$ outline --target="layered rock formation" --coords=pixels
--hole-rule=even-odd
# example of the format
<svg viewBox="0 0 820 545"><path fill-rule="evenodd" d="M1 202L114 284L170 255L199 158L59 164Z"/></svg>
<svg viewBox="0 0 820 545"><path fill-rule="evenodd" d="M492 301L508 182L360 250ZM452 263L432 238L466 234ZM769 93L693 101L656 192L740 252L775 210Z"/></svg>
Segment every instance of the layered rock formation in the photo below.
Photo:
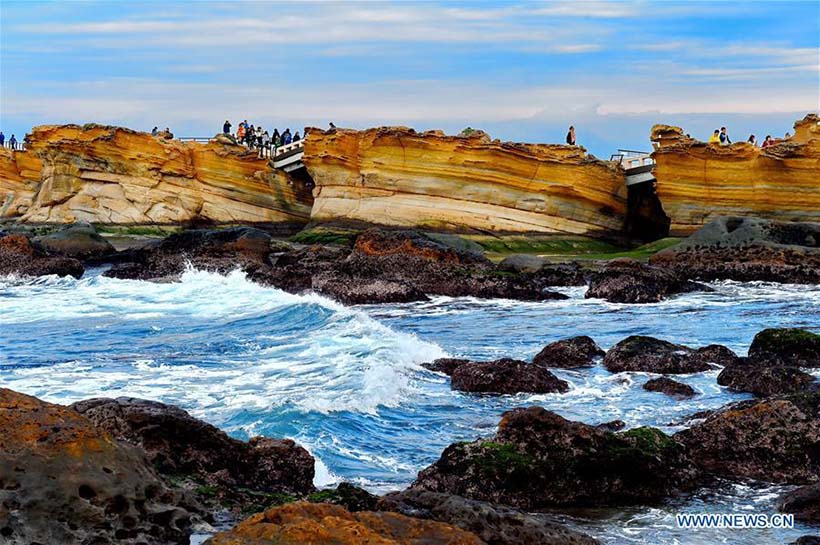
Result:
<svg viewBox="0 0 820 545"><path fill-rule="evenodd" d="M651 138L660 145L653 154L656 162L655 176L658 181L657 192L665 212L671 219L671 235L688 235L718 216L752 216L785 221L820 221L820 132L818 115L810 114L795 124L795 136L765 149L755 147L744 142L723 146L696 141L686 136L681 128L664 125L654 125Z"/></svg>
<svg viewBox="0 0 820 545"><path fill-rule="evenodd" d="M303 225L309 217L312 198L308 189L282 172L273 169L254 152L220 139L202 144L155 138L148 134L117 127L94 125L36 126L29 135L26 152L0 150L0 218L15 218L32 223L70 223L78 221L107 224L177 224L195 220L205 220L217 223L254 223Z"/></svg>
<svg viewBox="0 0 820 545"><path fill-rule="evenodd" d="M309 129L310 136L305 142L304 162L316 185L312 220L320 222L360 222L456 231L479 230L498 232L524 232L611 235L622 232L625 210L625 191L623 171L615 164L598 160L577 146L503 143L492 140L480 130L470 136L446 136L438 130L419 133L403 126L360 131Z"/></svg>

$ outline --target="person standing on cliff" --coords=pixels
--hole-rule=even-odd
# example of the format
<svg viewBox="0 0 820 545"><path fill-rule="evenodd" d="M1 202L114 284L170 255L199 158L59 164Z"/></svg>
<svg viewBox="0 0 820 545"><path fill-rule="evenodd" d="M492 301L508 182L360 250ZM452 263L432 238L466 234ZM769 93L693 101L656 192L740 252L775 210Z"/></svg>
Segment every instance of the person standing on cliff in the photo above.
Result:
<svg viewBox="0 0 820 545"><path fill-rule="evenodd" d="M229 120L225 120L225 122L223 125L223 134L225 135L229 135L231 130L232 126Z"/></svg>
<svg viewBox="0 0 820 545"><path fill-rule="evenodd" d="M570 126L566 137L566 142L568 145L575 146L576 144L576 136L574 126Z"/></svg>
<svg viewBox="0 0 820 545"><path fill-rule="evenodd" d="M17 148L17 142L16 138L14 134L13 133L9 141L9 145L12 150L16 150Z"/></svg>
<svg viewBox="0 0 820 545"><path fill-rule="evenodd" d="M1 130L0 132L0 147L4 147L5 143L5 136Z"/></svg>
<svg viewBox="0 0 820 545"><path fill-rule="evenodd" d="M772 135L767 135L764 140L761 147L763 149L767 148L774 144L774 142L771 136Z"/></svg>
<svg viewBox="0 0 820 545"><path fill-rule="evenodd" d="M158 136L158 127L156 126L152 129L151 134L151 135L155 137Z"/></svg>
<svg viewBox="0 0 820 545"><path fill-rule="evenodd" d="M709 139L708 142L709 144L720 143L720 133L719 129L715 129L712 135Z"/></svg>
<svg viewBox="0 0 820 545"><path fill-rule="evenodd" d="M757 143L756 138L754 134L750 135L747 141L747 143L751 144L753 146L757 147Z"/></svg>
<svg viewBox="0 0 820 545"><path fill-rule="evenodd" d="M731 141L728 136L726 129L726 127L721 127L720 132L719 139L721 147L722 146L727 146L731 144Z"/></svg>
<svg viewBox="0 0 820 545"><path fill-rule="evenodd" d="M289 128L285 128L287 129L282 133L282 141L283 145L287 145L291 143L292 142L292 138L291 133Z"/></svg>

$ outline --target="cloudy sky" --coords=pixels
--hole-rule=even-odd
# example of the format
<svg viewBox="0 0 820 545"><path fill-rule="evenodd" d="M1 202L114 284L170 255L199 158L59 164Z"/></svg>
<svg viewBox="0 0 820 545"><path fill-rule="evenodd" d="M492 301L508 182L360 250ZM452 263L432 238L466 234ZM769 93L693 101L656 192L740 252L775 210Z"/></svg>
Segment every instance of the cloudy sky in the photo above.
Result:
<svg viewBox="0 0 820 545"><path fill-rule="evenodd" d="M601 157L620 147L644 149L652 123L678 124L702 139L718 124L726 124L736 140L750 134L783 134L796 118L820 109L820 1L808 1L518 2L183 2L161 1L127 2L18 2L3 0L0 4L0 129L21 134L37 124L101 122L148 130L168 126L179 136L208 136L218 131L225 118L278 127L326 126L329 120L341 126L405 125L456 132L469 124L506 140L547 142L561 141L569 123L576 124L580 142Z"/></svg>

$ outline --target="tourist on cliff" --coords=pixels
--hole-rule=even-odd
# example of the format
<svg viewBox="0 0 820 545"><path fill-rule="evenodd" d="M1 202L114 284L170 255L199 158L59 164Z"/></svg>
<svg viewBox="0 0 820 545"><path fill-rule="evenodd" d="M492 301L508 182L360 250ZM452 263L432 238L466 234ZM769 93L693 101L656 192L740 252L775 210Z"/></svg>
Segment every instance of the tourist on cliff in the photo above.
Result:
<svg viewBox="0 0 820 545"><path fill-rule="evenodd" d="M791 139L792 136L791 135L789 132L786 132L784 138L784 140L788 140Z"/></svg>
<svg viewBox="0 0 820 545"><path fill-rule="evenodd" d="M746 142L754 146L757 146L756 136L753 134L752 135L751 134Z"/></svg>
<svg viewBox="0 0 820 545"><path fill-rule="evenodd" d="M270 156L271 139L269 134L267 130L265 130L261 138L261 145L260 149L261 153L261 157Z"/></svg>
<svg viewBox="0 0 820 545"><path fill-rule="evenodd" d="M761 148L767 148L774 144L774 140L772 139L771 135L767 135L764 140L764 141L761 146Z"/></svg>
<svg viewBox="0 0 820 545"><path fill-rule="evenodd" d="M719 129L715 129L711 137L709 138L708 143L711 144L716 143L720 143L720 133Z"/></svg>
<svg viewBox="0 0 820 545"><path fill-rule="evenodd" d="M239 124L237 132L237 140L240 144L244 143L245 132L246 128L244 122L243 122Z"/></svg>
<svg viewBox="0 0 820 545"><path fill-rule="evenodd" d="M0 147L3 147L5 144L5 136L1 130L0 132Z"/></svg>
<svg viewBox="0 0 820 545"><path fill-rule="evenodd" d="M726 127L721 127L720 132L719 138L721 146L727 146L731 144L731 140L730 140L726 131Z"/></svg>
<svg viewBox="0 0 820 545"><path fill-rule="evenodd" d="M296 131L293 137L293 142L296 142L300 140L301 139L299 131Z"/></svg>
<svg viewBox="0 0 820 545"><path fill-rule="evenodd" d="M229 120L225 120L225 122L223 125L223 134L228 135L230 134L230 129L231 131L232 126Z"/></svg>
<svg viewBox="0 0 820 545"><path fill-rule="evenodd" d="M245 138L248 148L251 149L254 147L255 131L255 126L251 125L247 128Z"/></svg>
<svg viewBox="0 0 820 545"><path fill-rule="evenodd" d="M14 134L13 133L9 141L9 145L12 150L16 150L17 148L17 142L16 138Z"/></svg>
<svg viewBox="0 0 820 545"><path fill-rule="evenodd" d="M256 128L255 139L255 143L257 147L261 150L263 143L263 130L261 126L260 126Z"/></svg>
<svg viewBox="0 0 820 545"><path fill-rule="evenodd" d="M151 134L151 135L155 137L158 136L159 131L157 126L156 126L152 129Z"/></svg>
<svg viewBox="0 0 820 545"><path fill-rule="evenodd" d="M329 130L336 130L336 126L335 125L333 122L330 122L329 125Z"/></svg>
<svg viewBox="0 0 820 545"><path fill-rule="evenodd" d="M284 132L282 134L282 143L283 145L287 145L291 143L292 141L292 136L289 128L286 128Z"/></svg>
<svg viewBox="0 0 820 545"><path fill-rule="evenodd" d="M282 141L281 136L278 130L278 128L275 128L271 138L273 146L276 148L280 146Z"/></svg>
<svg viewBox="0 0 820 545"><path fill-rule="evenodd" d="M567 144L572 146L576 145L576 136L574 126L570 126L568 132L566 136L566 142Z"/></svg>

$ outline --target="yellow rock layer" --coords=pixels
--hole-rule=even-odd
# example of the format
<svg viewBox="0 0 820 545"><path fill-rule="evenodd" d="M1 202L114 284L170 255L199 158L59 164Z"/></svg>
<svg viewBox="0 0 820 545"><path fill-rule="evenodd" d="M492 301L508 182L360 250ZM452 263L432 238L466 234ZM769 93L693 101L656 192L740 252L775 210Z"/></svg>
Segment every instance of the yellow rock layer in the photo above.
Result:
<svg viewBox="0 0 820 545"><path fill-rule="evenodd" d="M148 134L121 128L95 125L40 126L33 129L25 152L3 150L0 155L0 216L35 223L66 223L84 221L106 224L175 224L197 218L222 223L305 223L310 215L311 196L283 172L272 169L266 159L258 159L256 153L239 146L212 141L206 144L192 143L156 138Z"/></svg>
<svg viewBox="0 0 820 545"><path fill-rule="evenodd" d="M718 216L752 216L785 221L807 221L820 222L820 131L818 116L811 114L796 123L794 136L765 149L758 148L746 143L737 143L727 146L699 142L685 136L681 128L657 124L652 130L652 140L660 144L654 153L656 164L654 171L657 182L657 192L665 212L671 219L671 235L688 235Z"/></svg>
<svg viewBox="0 0 820 545"><path fill-rule="evenodd" d="M518 144L491 141L483 131L468 137L446 136L438 131L418 133L403 126L360 131L311 129L305 143L304 162L316 185L311 220L321 222L342 221L460 231L525 232L586 234L612 234L621 232L625 210L625 191L623 173L619 166L590 157L581 146Z"/></svg>

